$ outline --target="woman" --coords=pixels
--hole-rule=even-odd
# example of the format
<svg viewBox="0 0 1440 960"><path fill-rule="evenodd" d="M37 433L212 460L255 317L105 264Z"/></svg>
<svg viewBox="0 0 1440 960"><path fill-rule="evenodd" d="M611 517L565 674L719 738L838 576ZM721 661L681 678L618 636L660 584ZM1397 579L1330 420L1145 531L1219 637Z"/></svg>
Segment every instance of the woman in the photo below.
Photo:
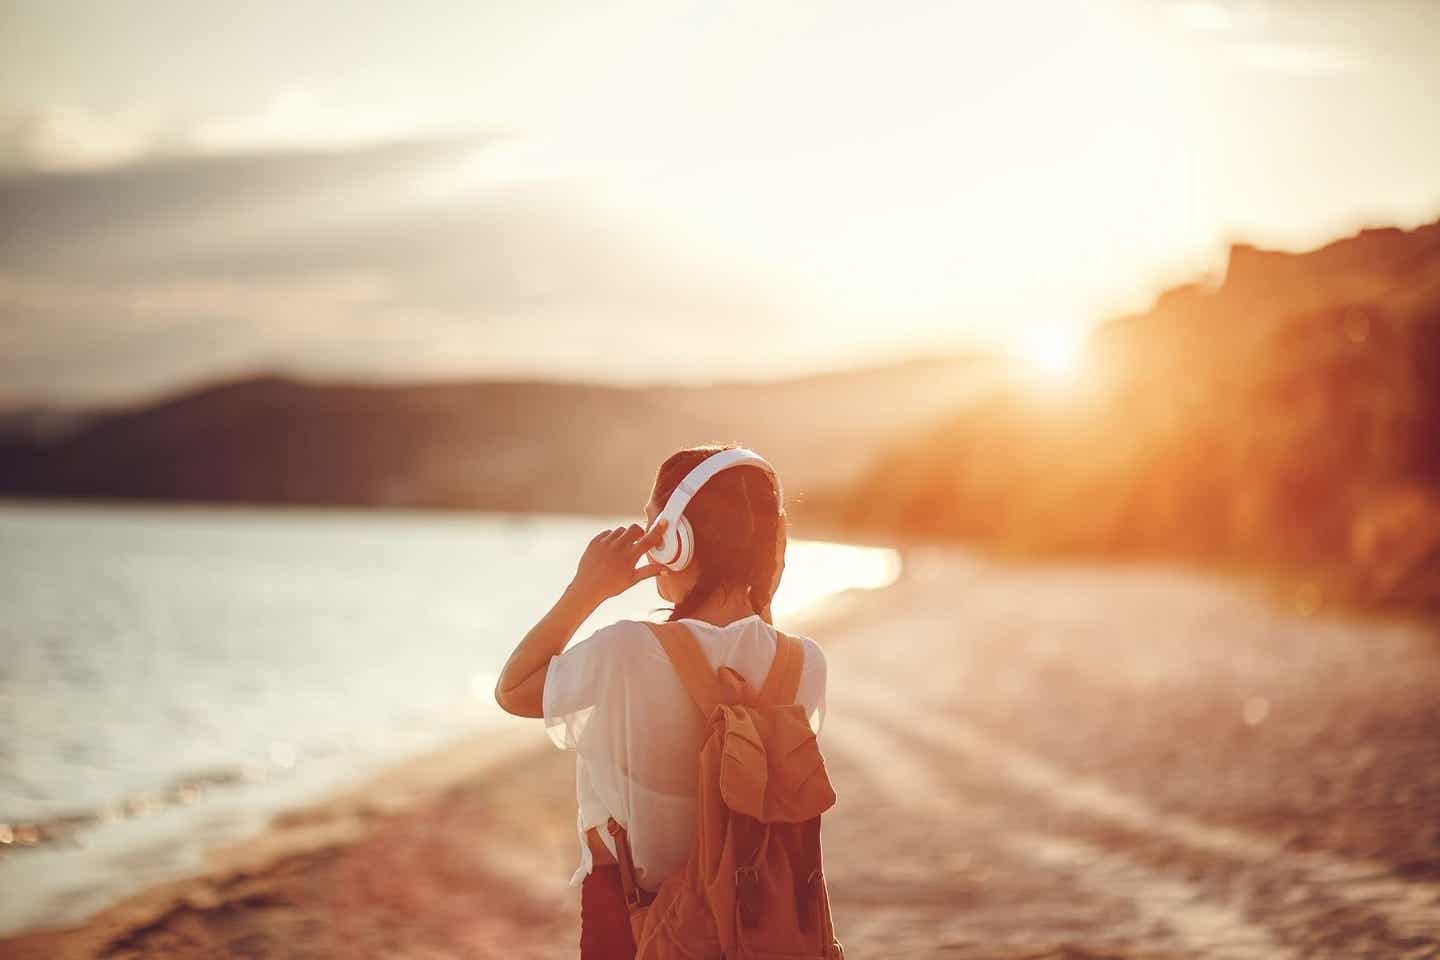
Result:
<svg viewBox="0 0 1440 960"><path fill-rule="evenodd" d="M674 604L666 620L686 623L715 667L730 666L757 688L764 682L777 646L769 607L785 566L786 518L770 475L759 465L732 466L717 473L697 491L683 512L694 533L694 560L677 573L652 562L634 566L662 537L665 521L656 522L675 488L700 462L734 444L698 446L677 451L660 466L645 511L648 531L637 524L600 531L585 548L573 580L550 611L526 634L504 667L496 687L497 702L512 715L541 718L556 746L576 750L580 864L570 883L581 885L581 959L631 956L635 950L608 821L612 817L626 829L639 886L651 892L684 864L695 831L696 771L704 724L654 634L639 621L623 620L601 628L562 654L574 632L602 602L653 576L660 596ZM823 653L814 641L801 635L805 654L796 701L804 706L817 734L823 721L826 673Z"/></svg>

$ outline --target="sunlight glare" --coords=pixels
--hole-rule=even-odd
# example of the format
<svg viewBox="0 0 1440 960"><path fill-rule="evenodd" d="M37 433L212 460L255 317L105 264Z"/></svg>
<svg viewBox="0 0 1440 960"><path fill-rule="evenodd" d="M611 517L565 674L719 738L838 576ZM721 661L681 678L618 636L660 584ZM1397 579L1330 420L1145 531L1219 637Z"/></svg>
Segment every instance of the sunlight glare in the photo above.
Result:
<svg viewBox="0 0 1440 960"><path fill-rule="evenodd" d="M1048 327L1036 331L1019 342L1016 347L1018 357L1028 369L1051 380L1074 380L1082 370L1085 351L1085 336L1079 331Z"/></svg>
<svg viewBox="0 0 1440 960"><path fill-rule="evenodd" d="M830 595L838 583L847 584L850 589L879 589L894 583L901 573L900 554L893 549L862 546L825 541L791 540L786 548L787 559L780 586L773 599L772 610L777 616L790 616L816 607Z"/></svg>

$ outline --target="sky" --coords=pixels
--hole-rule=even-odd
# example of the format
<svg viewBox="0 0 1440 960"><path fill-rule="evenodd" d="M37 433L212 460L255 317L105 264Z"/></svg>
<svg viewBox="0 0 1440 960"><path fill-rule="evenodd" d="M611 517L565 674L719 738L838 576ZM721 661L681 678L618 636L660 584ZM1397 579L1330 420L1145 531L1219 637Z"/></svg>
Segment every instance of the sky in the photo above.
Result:
<svg viewBox="0 0 1440 960"><path fill-rule="evenodd" d="M64 405L123 402L261 370L344 378L531 376L626 382L702 381L785 375L946 350L998 349L1035 357L1077 344L1096 321L1147 305L1163 287L1221 271L1230 241L1304 250L1368 225L1414 226L1440 217L1440 2L1303 0L755 4L343 3L338 0L125 2L9 1L0 6L0 403Z"/></svg>

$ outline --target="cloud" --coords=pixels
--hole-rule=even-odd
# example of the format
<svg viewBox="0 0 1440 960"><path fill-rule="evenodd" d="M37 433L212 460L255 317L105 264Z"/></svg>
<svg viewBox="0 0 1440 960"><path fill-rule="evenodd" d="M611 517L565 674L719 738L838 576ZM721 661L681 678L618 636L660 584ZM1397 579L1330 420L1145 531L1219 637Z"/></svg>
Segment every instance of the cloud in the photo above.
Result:
<svg viewBox="0 0 1440 960"><path fill-rule="evenodd" d="M0 119L0 172L71 172L115 167L158 156L217 155L359 148L390 142L460 138L475 133L462 125L463 114L438 101L432 104L330 104L304 89L293 89L274 98L258 111L181 122L141 106L108 113L59 104L44 105Z"/></svg>
<svg viewBox="0 0 1440 960"><path fill-rule="evenodd" d="M350 221L379 218L410 201L410 187L420 179L466 163L488 144L481 136L410 141L348 150L280 152L254 155L154 157L102 170L32 173L0 177L0 259L8 268L50 275L83 275L88 278L166 271L166 266L250 242L279 248L297 231L339 227Z"/></svg>
<svg viewBox="0 0 1440 960"><path fill-rule="evenodd" d="M685 242L611 206L593 183L557 176L526 177L526 151L500 138L454 137L331 150L153 157L99 170L20 174L0 178L0 375L10 391L42 398L98 399L171 388L177 382L282 359L293 367L363 375L531 367L538 357L564 359L573 374L591 374L602 353L608 362L633 342L636 360L674 353L672 339L653 337L759 335L772 329L779 311L764 278L742 275L739 267L697 256Z"/></svg>
<svg viewBox="0 0 1440 960"><path fill-rule="evenodd" d="M1371 48L1383 39L1352 22L1355 13L1345 7L1333 4L1317 7L1257 2L1253 0L1185 0L1167 8L1171 24L1210 50L1222 67L1302 77L1321 77L1355 72L1365 68L1374 52Z"/></svg>
<svg viewBox="0 0 1440 960"><path fill-rule="evenodd" d="M196 124L186 137L199 152L222 153L358 146L399 139L433 138L443 133L455 134L454 123L442 124L437 118L419 115L414 107L401 108L379 104L361 104L343 107L327 104L310 92L296 89L278 96L260 112L207 119Z"/></svg>
<svg viewBox="0 0 1440 960"><path fill-rule="evenodd" d="M1234 62L1245 68L1258 71L1305 77L1332 76L1356 72L1364 68L1366 62L1355 54L1336 46L1318 45L1294 45L1254 43L1237 45L1229 50Z"/></svg>
<svg viewBox="0 0 1440 960"><path fill-rule="evenodd" d="M122 164L156 151L177 145L181 139L156 116L139 108L108 115L64 106L48 106L0 120L0 171L12 172L37 170L68 171L95 169Z"/></svg>

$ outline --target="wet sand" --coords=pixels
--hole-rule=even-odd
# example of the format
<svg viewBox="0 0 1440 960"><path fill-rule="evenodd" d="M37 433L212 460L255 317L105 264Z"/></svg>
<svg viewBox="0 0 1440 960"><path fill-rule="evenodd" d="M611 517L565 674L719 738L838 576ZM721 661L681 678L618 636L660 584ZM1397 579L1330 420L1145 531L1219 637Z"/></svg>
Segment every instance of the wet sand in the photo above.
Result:
<svg viewBox="0 0 1440 960"><path fill-rule="evenodd" d="M1217 577L1157 568L1011 567L946 551L913 552L900 582L882 593L848 597L822 618L780 626L808 633L825 645L830 665L830 711L821 742L841 800L825 822L825 858L839 936L852 957L1137 958L1440 957L1440 641L1430 627L1332 616L1308 594L1299 606ZM490 736L414 762L317 806L281 817L267 837L215 853L209 875L134 897L79 928L0 941L0 957L555 957L575 954L579 897L565 885L575 861L573 760L550 746L537 722L517 722Z"/></svg>

